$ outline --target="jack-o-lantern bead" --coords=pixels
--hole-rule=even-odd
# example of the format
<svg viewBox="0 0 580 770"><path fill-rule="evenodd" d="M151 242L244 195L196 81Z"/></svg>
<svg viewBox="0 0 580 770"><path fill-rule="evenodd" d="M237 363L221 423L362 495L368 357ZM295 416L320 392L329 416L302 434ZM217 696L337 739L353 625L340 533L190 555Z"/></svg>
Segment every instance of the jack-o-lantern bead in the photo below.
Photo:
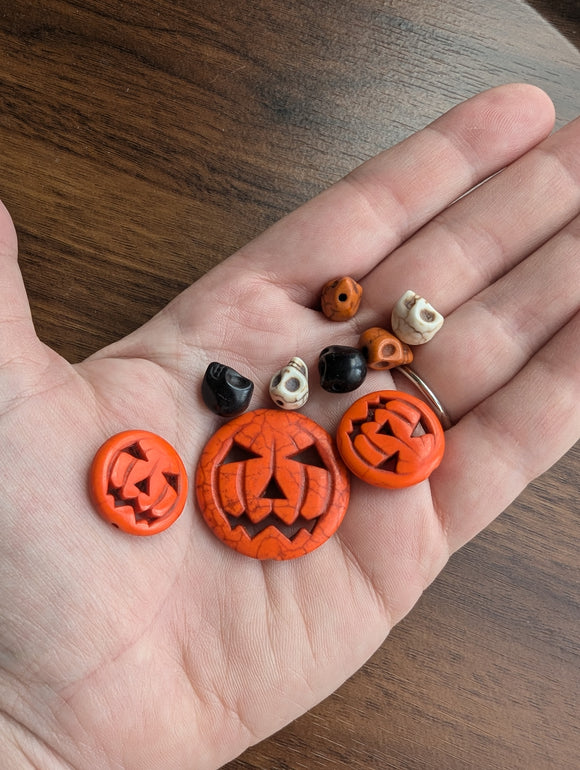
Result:
<svg viewBox="0 0 580 770"><path fill-rule="evenodd" d="M442 327L444 320L443 316L424 299L413 291L409 290L398 300L393 309L391 319L392 332L403 342L412 345L419 345L428 342Z"/></svg>
<svg viewBox="0 0 580 770"><path fill-rule="evenodd" d="M175 449L163 439L155 434L142 430L128 430L113 436L104 443L95 455L90 472L90 492L93 503L101 516L115 527L130 534L146 536L160 533L171 525L180 515L186 503L188 486L186 469Z"/></svg>
<svg viewBox="0 0 580 770"><path fill-rule="evenodd" d="M288 560L309 553L324 543L338 528L348 507L350 488L349 475L329 434L312 420L299 413L270 409L261 409L243 414L220 428L206 444L198 464L196 476L197 498L203 517L215 535L229 547L245 555L259 559Z"/></svg>
<svg viewBox="0 0 580 770"><path fill-rule="evenodd" d="M369 368L377 370L385 370L411 363L413 359L413 354L410 348L389 332L379 327L373 327L364 331L359 340L359 345L366 359Z"/></svg>
<svg viewBox="0 0 580 770"><path fill-rule="evenodd" d="M420 399L400 391L380 391L361 397L345 412L337 430L337 447L348 468L363 481L375 486L394 489L415 485L426 479L439 466L444 454L445 440L442 426L431 408Z"/></svg>
<svg viewBox="0 0 580 770"><path fill-rule="evenodd" d="M272 377L269 388L270 395L275 404L281 408L287 410L295 410L301 408L306 402L309 396L308 377L308 370L306 365L303 360L298 357L293 357L288 364Z"/></svg>
<svg viewBox="0 0 580 770"><path fill-rule="evenodd" d="M363 292L362 288L355 280L350 277L344 277L329 281L323 288L321 298L321 305L322 311L326 317L333 321L346 321L353 317L357 312L359 308Z"/></svg>

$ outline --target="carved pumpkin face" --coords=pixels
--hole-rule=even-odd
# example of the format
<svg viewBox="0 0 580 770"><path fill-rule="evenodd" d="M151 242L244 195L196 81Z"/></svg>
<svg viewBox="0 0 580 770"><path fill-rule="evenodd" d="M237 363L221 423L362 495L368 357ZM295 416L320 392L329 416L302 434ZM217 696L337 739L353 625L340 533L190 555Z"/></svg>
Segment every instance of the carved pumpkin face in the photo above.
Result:
<svg viewBox="0 0 580 770"><path fill-rule="evenodd" d="M204 517L214 534L230 547L249 556L261 559L290 559L310 552L327 540L338 528L347 509L349 498L349 481L348 474L328 434L312 420L299 413L260 409L240 416L218 430L205 446L198 465L196 476L197 499Z"/></svg>
<svg viewBox="0 0 580 770"><path fill-rule="evenodd" d="M187 475L182 461L173 447L160 437L147 431L132 430L117 434L104 443L96 454L91 467L90 482L91 497L100 515L116 527L131 534L140 535L153 535L169 527L181 514L187 498Z"/></svg>
<svg viewBox="0 0 580 770"><path fill-rule="evenodd" d="M337 431L337 442L340 453L349 469L362 480L376 486L388 488L399 488L411 486L425 480L440 463L444 452L444 434L440 423L433 411L420 399L399 391L379 391L360 398L344 414Z"/></svg>

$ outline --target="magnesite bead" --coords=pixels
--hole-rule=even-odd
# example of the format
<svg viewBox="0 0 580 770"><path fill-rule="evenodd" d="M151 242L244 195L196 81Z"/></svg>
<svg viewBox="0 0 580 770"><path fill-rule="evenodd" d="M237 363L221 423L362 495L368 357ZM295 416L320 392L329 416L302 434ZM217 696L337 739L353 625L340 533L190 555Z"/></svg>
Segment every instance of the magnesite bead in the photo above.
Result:
<svg viewBox="0 0 580 770"><path fill-rule="evenodd" d="M344 277L329 281L323 288L321 298L321 307L322 311L327 318L334 321L346 321L353 317L357 312L359 308L363 291L361 286L353 279L349 277Z"/></svg>
<svg viewBox="0 0 580 770"><path fill-rule="evenodd" d="M232 549L256 559L289 560L309 553L324 543L338 528L347 510L350 491L349 475L329 434L313 421L300 413L271 409L259 409L241 415L222 426L207 443L201 455L196 474L196 495L203 517L216 536Z"/></svg>
<svg viewBox="0 0 580 770"><path fill-rule="evenodd" d="M110 437L98 450L92 464L90 474L90 493L93 502L101 517L117 528L129 534L146 536L160 533L177 520L183 510L187 500L188 484L185 466L174 448L158 435L142 430L128 430Z"/></svg>
<svg viewBox="0 0 580 770"><path fill-rule="evenodd" d="M372 327L363 332L359 340L359 345L366 359L368 367L375 370L385 370L411 363L413 359L413 354L409 346L387 331L379 327Z"/></svg>
<svg viewBox="0 0 580 770"><path fill-rule="evenodd" d="M308 374L308 369L304 361L298 357L294 357L278 372L272 377L269 388L270 395L275 404L281 408L287 410L296 410L304 406L309 397Z"/></svg>
<svg viewBox="0 0 580 770"><path fill-rule="evenodd" d="M322 388L329 392L336 393L345 393L357 389L364 381L367 371L366 361L362 352L354 347L334 345L326 347L320 354L318 366Z"/></svg>
<svg viewBox="0 0 580 770"><path fill-rule="evenodd" d="M429 341L442 327L444 320L443 316L430 304L422 297L410 289L400 297L392 310L391 325L393 332L402 342L413 345L420 345Z"/></svg>
<svg viewBox="0 0 580 770"><path fill-rule="evenodd" d="M418 398L399 391L380 391L363 396L353 403L344 414L339 425L336 438L339 451L346 465L354 474L367 483L379 487L393 489L405 488L419 483L427 478L439 465L443 457L445 446L444 432L437 417L430 407Z"/></svg>
<svg viewBox="0 0 580 770"><path fill-rule="evenodd" d="M216 414L226 417L233 417L245 411L249 405L254 387L253 382L240 374L233 369L217 362L211 362L205 373L202 384L202 398L207 407Z"/></svg>

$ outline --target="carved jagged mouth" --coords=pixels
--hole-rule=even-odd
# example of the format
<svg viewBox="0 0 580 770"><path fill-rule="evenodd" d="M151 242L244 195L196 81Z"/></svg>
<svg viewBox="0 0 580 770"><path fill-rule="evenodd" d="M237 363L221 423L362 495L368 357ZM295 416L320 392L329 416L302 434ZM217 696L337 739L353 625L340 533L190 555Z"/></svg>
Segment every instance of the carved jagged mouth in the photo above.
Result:
<svg viewBox="0 0 580 770"><path fill-rule="evenodd" d="M136 522L144 520L150 523L157 518L150 515L150 509L140 512L137 509L137 498L125 498L122 489L110 485L108 489L108 493L113 499L114 508L133 507ZM162 474L165 478L168 487L172 488L177 495L179 491L179 477L175 474L164 472ZM135 487L144 494L149 495L151 479L149 477L135 484ZM163 491L158 500L152 501L151 507L160 502L165 494Z"/></svg>
<svg viewBox="0 0 580 770"><path fill-rule="evenodd" d="M274 514L270 514L258 523L252 522L250 518L244 513L239 516L234 516L226 513L227 520L232 530L240 526L252 540L254 538L268 527L273 526L290 541L302 530L305 529L311 534L319 518L309 519L299 516L296 521L289 525L284 522Z"/></svg>

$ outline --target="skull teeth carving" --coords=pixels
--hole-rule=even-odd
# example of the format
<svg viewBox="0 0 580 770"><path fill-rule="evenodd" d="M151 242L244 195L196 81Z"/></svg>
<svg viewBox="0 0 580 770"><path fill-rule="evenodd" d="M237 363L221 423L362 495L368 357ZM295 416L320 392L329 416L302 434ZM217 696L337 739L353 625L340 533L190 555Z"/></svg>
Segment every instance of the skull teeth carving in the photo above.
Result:
<svg viewBox="0 0 580 770"><path fill-rule="evenodd" d="M293 357L288 364L273 376L271 380L269 389L270 395L275 404L281 408L287 410L295 410L301 408L306 402L309 396L308 377L308 370L306 365L303 360L298 357Z"/></svg>
<svg viewBox="0 0 580 770"><path fill-rule="evenodd" d="M410 290L405 292L395 305L392 312L391 323L394 334L403 342L407 344L418 345L428 342L439 330L443 324L444 318L423 297Z"/></svg>

